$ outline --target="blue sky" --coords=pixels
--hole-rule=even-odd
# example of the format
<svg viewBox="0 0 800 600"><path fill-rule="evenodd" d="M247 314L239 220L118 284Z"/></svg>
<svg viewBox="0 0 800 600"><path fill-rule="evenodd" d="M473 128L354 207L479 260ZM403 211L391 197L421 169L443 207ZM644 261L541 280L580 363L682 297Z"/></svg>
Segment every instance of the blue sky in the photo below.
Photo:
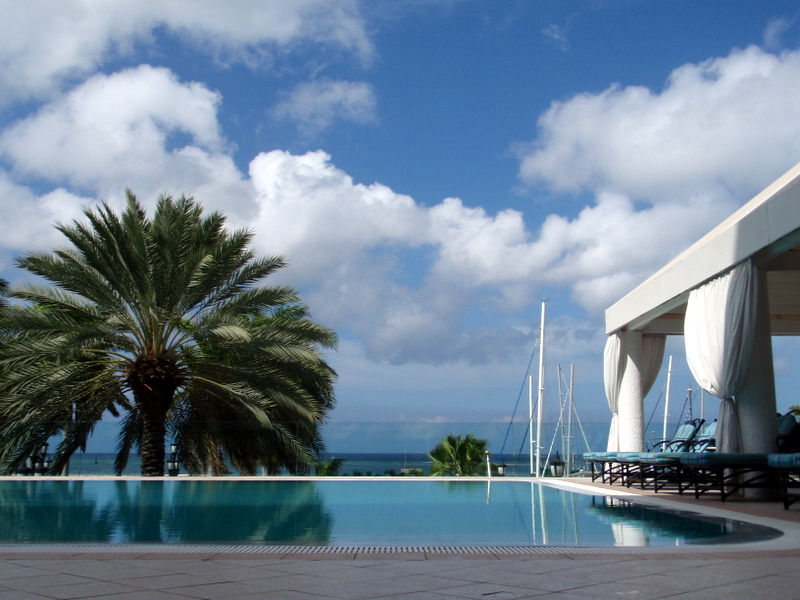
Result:
<svg viewBox="0 0 800 600"><path fill-rule="evenodd" d="M147 3L121 0L108 4L66 1L0 3L0 276L20 284L14 256L61 245L52 223L79 218L81 209L103 199L118 207L128 186L150 207L159 193L192 194L209 209L224 210L232 226L253 227L259 253L286 255L292 264L271 282L295 285L316 319L340 333L340 349L329 358L339 373L334 421L502 422L511 416L537 335L541 300L548 299L548 394L556 396L555 365L576 364L575 398L584 421L609 419L602 388L603 310L800 160L800 8L790 1L604 1L314 0ZM796 343L776 341L779 409L795 402ZM677 338L667 345L675 360L672 395L680 405L692 382ZM662 392L665 368L648 404Z"/></svg>

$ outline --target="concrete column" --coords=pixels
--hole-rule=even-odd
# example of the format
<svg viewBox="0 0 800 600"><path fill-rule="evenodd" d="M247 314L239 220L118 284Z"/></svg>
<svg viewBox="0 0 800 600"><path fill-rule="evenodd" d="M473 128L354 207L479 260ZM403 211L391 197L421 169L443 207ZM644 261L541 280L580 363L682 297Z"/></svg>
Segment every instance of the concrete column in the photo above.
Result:
<svg viewBox="0 0 800 600"><path fill-rule="evenodd" d="M622 351L626 355L624 375L620 387L618 407L620 451L645 451L644 434L643 386L641 369L642 347L642 333L637 331L625 331L623 335Z"/></svg>
<svg viewBox="0 0 800 600"><path fill-rule="evenodd" d="M743 387L735 397L738 410L742 440L742 452L776 452L777 421L776 417L777 411L768 300L766 273L760 269L757 271L758 281L757 313L750 366L747 379Z"/></svg>
<svg viewBox="0 0 800 600"><path fill-rule="evenodd" d="M777 420L771 333L770 328L766 272L757 270L758 284L757 314L748 377L743 387L735 397L739 418L742 446L741 451L748 453L766 453L776 451ZM778 495L776 490L754 488L743 490L744 496L750 499L769 499Z"/></svg>

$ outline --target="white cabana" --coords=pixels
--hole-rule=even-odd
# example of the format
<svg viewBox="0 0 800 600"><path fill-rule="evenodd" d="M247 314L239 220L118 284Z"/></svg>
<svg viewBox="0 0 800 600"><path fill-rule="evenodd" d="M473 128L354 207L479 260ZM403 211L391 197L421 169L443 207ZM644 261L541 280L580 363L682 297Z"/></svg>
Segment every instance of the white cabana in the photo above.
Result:
<svg viewBox="0 0 800 600"><path fill-rule="evenodd" d="M606 387L612 412L612 432L621 451L640 451L644 449L643 400L649 388L642 366L654 357L641 341L652 335L685 335L687 360L695 377L705 390L722 399L720 430L723 446L731 451L772 452L776 433L776 410L771 335L800 335L800 165L797 165L679 256L606 310L606 330L622 353L614 357L606 348ZM620 373L621 365L639 365L631 383L625 384L626 373ZM609 386L609 373L615 376L616 384Z"/></svg>

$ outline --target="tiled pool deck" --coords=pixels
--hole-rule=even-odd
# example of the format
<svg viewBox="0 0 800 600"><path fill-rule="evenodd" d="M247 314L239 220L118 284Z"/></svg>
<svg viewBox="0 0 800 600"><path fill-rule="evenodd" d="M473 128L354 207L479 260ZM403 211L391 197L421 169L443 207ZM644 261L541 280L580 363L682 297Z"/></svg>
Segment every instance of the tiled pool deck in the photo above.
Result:
<svg viewBox="0 0 800 600"><path fill-rule="evenodd" d="M770 542L707 547L600 549L553 549L518 552L502 548L471 549L411 548L407 551L343 549L332 552L310 552L288 547L261 553L243 548L198 547L172 548L169 553L159 546L135 546L124 552L101 546L38 546L34 548L0 546L0 600L82 599L119 600L252 599L267 598L271 600L372 599L444 600L455 598L484 599L544 598L571 599L604 598L679 599L683 600L777 598L781 600L800 599L800 504L785 512L780 502L753 502L732 499L723 504L713 496L697 500L666 493L643 493L650 502L678 502L681 508L728 516L780 528L785 535ZM603 491L620 492L618 487L593 485ZM585 486L587 480L571 480Z"/></svg>

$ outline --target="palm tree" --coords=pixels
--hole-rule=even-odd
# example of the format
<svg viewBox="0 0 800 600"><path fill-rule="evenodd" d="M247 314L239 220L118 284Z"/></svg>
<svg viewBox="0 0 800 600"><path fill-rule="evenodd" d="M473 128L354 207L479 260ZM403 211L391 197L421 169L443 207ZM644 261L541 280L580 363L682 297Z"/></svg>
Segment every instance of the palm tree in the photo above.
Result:
<svg viewBox="0 0 800 600"><path fill-rule="evenodd" d="M465 436L448 434L427 454L432 461L430 475L446 475L465 476L478 474L485 465L485 454L488 443L486 439L476 438L472 433Z"/></svg>
<svg viewBox="0 0 800 600"><path fill-rule="evenodd" d="M304 428L314 431L334 403L333 384L335 373L322 357L322 349L335 347L336 334L308 319L308 312L291 288L254 285L287 264L282 257L256 258L249 246L253 234L246 230L227 231L222 213L203 216L202 207L189 197L160 197L151 219L129 190L125 211L119 216L105 203L83 212L89 223L56 226L73 246L50 253L33 253L18 259L18 266L51 282L51 287L24 287L8 294L26 302L8 307L0 325L5 344L0 344L0 422L7 423L0 435L0 463L9 472L51 435L61 431L64 436L53 457L52 472L59 472L73 452L84 445L95 424L108 412L123 417L116 467L120 473L132 448L139 448L143 475L164 475L166 432L174 435L182 459L200 469L214 463L223 449L246 470L269 464L273 454L294 454L295 462L312 465L316 449L298 431Z"/></svg>
<svg viewBox="0 0 800 600"><path fill-rule="evenodd" d="M345 462L345 459L334 457L324 461L319 461L315 467L315 474L318 476L338 476L341 474L341 470Z"/></svg>

